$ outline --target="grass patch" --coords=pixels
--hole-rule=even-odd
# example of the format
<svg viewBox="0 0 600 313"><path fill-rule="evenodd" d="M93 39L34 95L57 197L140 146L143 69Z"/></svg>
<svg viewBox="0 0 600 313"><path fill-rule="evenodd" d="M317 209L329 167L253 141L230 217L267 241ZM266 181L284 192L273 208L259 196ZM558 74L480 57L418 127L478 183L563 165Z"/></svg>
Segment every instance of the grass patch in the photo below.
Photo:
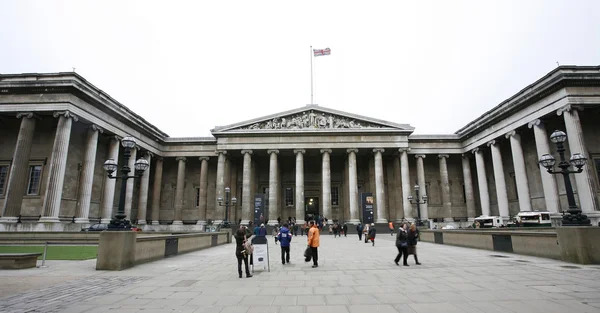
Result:
<svg viewBox="0 0 600 313"><path fill-rule="evenodd" d="M97 257L97 246L64 246L48 245L47 251L46 260L82 260L93 259ZM0 253L44 253L44 246L14 246L0 246ZM37 259L41 260L42 256Z"/></svg>

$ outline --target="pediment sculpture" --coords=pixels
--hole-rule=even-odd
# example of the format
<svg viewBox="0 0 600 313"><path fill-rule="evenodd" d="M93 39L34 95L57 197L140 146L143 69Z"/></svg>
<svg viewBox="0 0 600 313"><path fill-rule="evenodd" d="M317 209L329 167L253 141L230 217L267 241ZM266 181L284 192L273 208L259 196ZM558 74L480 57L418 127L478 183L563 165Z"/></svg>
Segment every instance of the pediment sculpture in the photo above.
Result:
<svg viewBox="0 0 600 313"><path fill-rule="evenodd" d="M383 126L358 120L351 118L319 112L311 110L300 113L283 117L276 117L272 119L255 123L250 125L239 128L241 130L246 130L291 129L349 129L372 128L381 128Z"/></svg>

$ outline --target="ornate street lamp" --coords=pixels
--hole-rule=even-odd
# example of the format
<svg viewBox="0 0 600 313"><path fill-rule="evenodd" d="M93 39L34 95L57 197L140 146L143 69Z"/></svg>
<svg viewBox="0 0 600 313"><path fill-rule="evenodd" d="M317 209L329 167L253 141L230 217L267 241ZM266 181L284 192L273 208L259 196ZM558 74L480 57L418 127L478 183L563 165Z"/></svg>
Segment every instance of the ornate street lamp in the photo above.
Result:
<svg viewBox="0 0 600 313"><path fill-rule="evenodd" d="M219 207L220 206L225 206L225 217L223 223L223 228L230 228L230 225L228 220L229 214L229 210L230 204L234 205L238 202L237 201L236 197L230 198L231 194L231 190L229 187L225 187L225 200L224 202L222 197L218 197L217 199Z"/></svg>
<svg viewBox="0 0 600 313"><path fill-rule="evenodd" d="M134 163L135 173L132 177L128 175L131 170L128 166L128 161L131 156L131 149L136 146L136 142L134 138L130 136L126 136L121 141L124 151L123 158L124 164L121 168L121 176L114 176L113 174L118 168L117 162L113 159L106 160L103 166L107 173L109 179L122 179L122 184L120 194L119 204L117 213L108 225L108 230L127 230L131 229L130 221L125 219L126 217L124 210L127 180L133 178L140 178L143 174L144 171L148 169L149 165L148 161L142 157Z"/></svg>
<svg viewBox="0 0 600 313"><path fill-rule="evenodd" d="M565 153L564 143L567 139L567 135L563 131L556 130L551 134L550 139L552 142L556 144L560 159L558 166L561 170L554 170L554 166L556 162L555 158L549 154L542 155L539 161L539 164L546 168L548 173L553 174L562 174L563 176L567 197L569 207L565 215L563 211L562 226L591 226L591 222L576 205L571 182L569 178L569 174L583 172L583 167L586 163L587 159L580 153L574 153L568 163L565 159ZM572 166L578 169L575 170L568 170Z"/></svg>
<svg viewBox="0 0 600 313"><path fill-rule="evenodd" d="M407 198L411 204L417 203L417 212L418 216L417 223L418 226L423 226L423 222L421 221L421 217L420 204L426 204L428 199L427 195L423 195L420 201L419 196L419 191L420 187L418 185L414 185L414 190L416 194L416 200L414 200L413 196L409 195Z"/></svg>

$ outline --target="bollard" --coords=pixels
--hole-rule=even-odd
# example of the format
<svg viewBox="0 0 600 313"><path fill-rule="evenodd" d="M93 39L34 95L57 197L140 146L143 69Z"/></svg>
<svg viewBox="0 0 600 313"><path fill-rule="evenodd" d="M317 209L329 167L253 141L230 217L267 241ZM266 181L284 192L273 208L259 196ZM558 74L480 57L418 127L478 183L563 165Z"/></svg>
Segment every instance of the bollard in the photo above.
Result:
<svg viewBox="0 0 600 313"><path fill-rule="evenodd" d="M41 266L38 268L47 268L47 266L45 266L46 254L47 252L48 242L46 242L44 248L43 258Z"/></svg>

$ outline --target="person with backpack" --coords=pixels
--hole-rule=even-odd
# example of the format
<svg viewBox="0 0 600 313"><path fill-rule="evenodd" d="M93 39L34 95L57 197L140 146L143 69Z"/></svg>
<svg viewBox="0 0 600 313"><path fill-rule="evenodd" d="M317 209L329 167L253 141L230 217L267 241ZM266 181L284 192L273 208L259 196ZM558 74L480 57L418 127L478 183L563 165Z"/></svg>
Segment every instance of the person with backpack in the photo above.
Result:
<svg viewBox="0 0 600 313"><path fill-rule="evenodd" d="M292 238L292 234L289 229L289 226L286 222L281 228L277 236L277 240L280 242L281 250L281 256L282 264L285 265L286 263L290 264L290 245Z"/></svg>
<svg viewBox="0 0 600 313"><path fill-rule="evenodd" d="M246 277L249 278L253 276L250 273L249 268L248 259L250 255L246 248L247 241L250 239L246 235L246 230L244 226L243 226L238 229L234 235L236 242L236 248L235 253L237 260L238 266L238 270L239 278L242 278L242 261L245 267Z"/></svg>
<svg viewBox="0 0 600 313"><path fill-rule="evenodd" d="M358 223L358 225L356 227L357 232L359 240L360 241L362 241L363 225L360 223Z"/></svg>

